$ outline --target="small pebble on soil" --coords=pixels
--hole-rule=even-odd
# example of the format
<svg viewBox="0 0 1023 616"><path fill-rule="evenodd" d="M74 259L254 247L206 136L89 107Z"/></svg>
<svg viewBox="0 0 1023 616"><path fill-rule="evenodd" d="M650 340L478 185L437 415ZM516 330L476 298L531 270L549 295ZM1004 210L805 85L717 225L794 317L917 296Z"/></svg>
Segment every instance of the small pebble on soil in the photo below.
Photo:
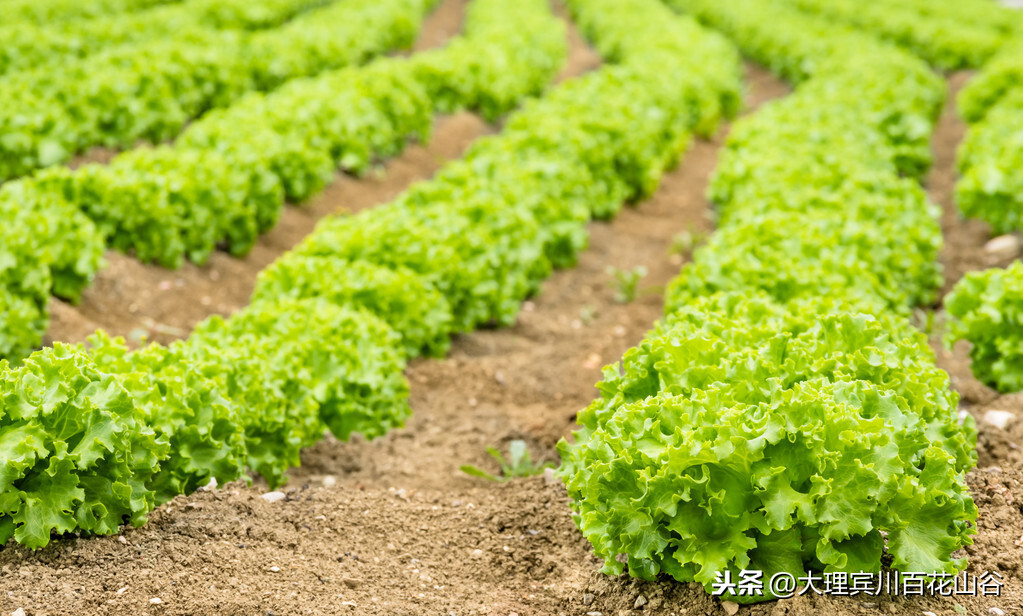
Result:
<svg viewBox="0 0 1023 616"><path fill-rule="evenodd" d="M1014 414L1008 411L996 410L987 410L983 417L983 421L1000 429L1005 429L1013 418L1014 420Z"/></svg>

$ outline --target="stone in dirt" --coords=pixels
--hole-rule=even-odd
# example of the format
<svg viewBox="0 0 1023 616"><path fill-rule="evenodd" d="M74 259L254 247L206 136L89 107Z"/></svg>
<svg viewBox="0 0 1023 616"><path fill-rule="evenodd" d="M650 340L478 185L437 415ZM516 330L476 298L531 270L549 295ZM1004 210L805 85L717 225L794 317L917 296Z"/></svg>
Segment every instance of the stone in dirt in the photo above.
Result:
<svg viewBox="0 0 1023 616"><path fill-rule="evenodd" d="M262 494L261 497L268 502L273 503L277 502L286 498L286 496L283 492L277 491L273 491Z"/></svg>
<svg viewBox="0 0 1023 616"><path fill-rule="evenodd" d="M989 260L996 263L1008 262L1023 255L1023 240L1018 236L1014 234L1008 234L993 238L985 244L984 250Z"/></svg>
<svg viewBox="0 0 1023 616"><path fill-rule="evenodd" d="M1013 413L1007 411L997 410L987 410L983 416L983 421L1000 429L1005 429L1009 423L1015 417Z"/></svg>
<svg viewBox="0 0 1023 616"><path fill-rule="evenodd" d="M738 612L739 606L736 602L728 601L722 601L721 606L724 610L729 616L734 616Z"/></svg>

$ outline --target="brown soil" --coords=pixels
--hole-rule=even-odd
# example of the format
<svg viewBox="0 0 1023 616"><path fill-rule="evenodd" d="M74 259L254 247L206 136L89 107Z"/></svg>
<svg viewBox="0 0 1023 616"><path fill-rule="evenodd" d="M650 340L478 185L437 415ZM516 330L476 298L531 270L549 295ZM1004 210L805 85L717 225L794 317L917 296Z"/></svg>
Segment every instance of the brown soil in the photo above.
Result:
<svg viewBox="0 0 1023 616"><path fill-rule="evenodd" d="M373 442L325 440L305 453L302 467L293 471L285 500L270 504L259 496L267 487L236 484L180 498L154 512L149 524L116 537L63 540L35 553L16 547L0 549L0 615L22 608L28 616L76 614L233 615L350 614L448 615L726 614L728 609L694 585L642 582L602 575L590 548L571 522L564 487L542 477L497 484L467 477L457 470L464 463L495 470L484 449L524 438L535 456L553 459L553 444L572 429L575 413L593 398L602 365L615 361L646 332L661 312L661 289L685 259L669 252L676 232L711 228L704 192L721 139L696 143L652 199L622 212L615 222L591 224L591 246L574 269L557 272L525 307L515 326L458 337L447 360L416 361L408 370L414 413L407 426ZM806 597L742 608L739 613L760 616L830 614L987 614L990 607L1021 614L1023 464L1011 443L1023 437L1023 421L1002 432L982 424L982 468L969 476L981 512L980 533L970 550L971 571L1000 570L1009 583L1003 598L942 600ZM119 334L146 325L145 318L185 330L205 313L230 310L244 303L255 267L219 255L210 266L171 273L116 260L120 272L90 294L81 310L66 308L63 333L88 330L73 319L117 324ZM384 179L344 180L313 211L328 212L343 203L354 209L384 200L415 178L430 174L441 156L455 156L482 128L446 149L421 148L417 164L403 156L388 165ZM935 139L939 163L929 182L936 200L948 209L953 170L948 162L962 127L946 116ZM606 267L629 268L647 266L641 298L629 304L616 304ZM787 91L784 85L760 69L748 69L752 108ZM949 244L969 256L988 238L982 233L960 238L958 218L945 215ZM299 222L276 243L266 242L264 260L309 229ZM944 354L941 359L963 391L969 372ZM595 58L575 38L573 62L592 66ZM949 248L945 267L971 262ZM409 160L405 183L393 179ZM304 210L291 209L288 217L309 216ZM1008 403L1023 397L988 398ZM135 313L119 305L136 302Z"/></svg>

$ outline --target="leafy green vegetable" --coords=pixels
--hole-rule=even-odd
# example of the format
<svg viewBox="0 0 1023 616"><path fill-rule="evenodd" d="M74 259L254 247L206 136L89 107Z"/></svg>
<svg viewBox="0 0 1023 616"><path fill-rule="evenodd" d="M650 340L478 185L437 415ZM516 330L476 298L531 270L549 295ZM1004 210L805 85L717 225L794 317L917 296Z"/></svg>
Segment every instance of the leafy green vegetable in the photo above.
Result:
<svg viewBox="0 0 1023 616"><path fill-rule="evenodd" d="M961 90L957 100L959 111L970 124L969 130L957 153L960 177L956 185L957 204L964 216L979 218L990 224L996 233L1009 233L1023 229L1023 181L1017 171L1023 160L1021 153L1021 136L1023 132L1023 89L1020 85L1023 74L1023 45L1017 44L1006 48Z"/></svg>
<svg viewBox="0 0 1023 616"><path fill-rule="evenodd" d="M401 267L388 268L363 261L346 261L339 259L311 257L307 258L290 255L280 259L261 272L253 296L253 302L290 298L300 299L320 297L335 304L360 307L383 319L402 336L405 354L410 357L419 355L444 356L449 348L453 317L447 301L430 283L417 276L414 271Z"/></svg>
<svg viewBox="0 0 1023 616"><path fill-rule="evenodd" d="M705 129L736 108L740 62L734 51L709 57L707 50L729 49L720 38L665 10L657 12L671 26L648 43L650 51L675 60L653 66L636 60L609 67L564 84L509 117L501 134L474 144L463 160L444 167L432 181L421 183L393 203L352 216L326 219L294 250L294 256L369 262L382 267L410 269L439 291L450 304L453 316L452 332L467 331L486 323L508 324L514 321L522 299L535 291L554 266L571 265L586 241L584 224L591 217L609 217L626 201L651 193L665 169L675 162L695 128ZM701 77L684 68L698 57L715 77ZM588 27L609 27L621 16L612 2L605 20ZM401 236L403 241L386 245L377 238ZM697 101L709 101L704 108Z"/></svg>
<svg viewBox="0 0 1023 616"><path fill-rule="evenodd" d="M946 341L950 345L959 339L971 342L972 370L976 378L1002 392L1015 392L1023 390L1023 262L1016 261L1005 269L993 269L968 273L945 299L945 307L954 318L950 320Z"/></svg>
<svg viewBox="0 0 1023 616"><path fill-rule="evenodd" d="M154 503L195 488L211 478L231 479L248 467L278 486L288 468L298 464L300 449L317 441L328 428L340 439L357 432L371 438L401 424L409 412L408 389L401 372L407 355L443 350L446 336L483 324L512 322L520 304L555 266L570 265L586 242L586 222L593 216L610 216L625 200L647 195L684 148L692 131L706 131L738 106L740 59L723 39L649 2L652 22L664 24L618 64L567 83L509 117L502 134L479 142L462 160L446 166L434 179L417 184L393 203L352 216L331 218L263 275L251 306L230 317L209 318L185 341L127 352L122 343L98 335L87 352L75 349L75 357L97 367L97 376L116 385L150 429L157 452L141 474L150 499L135 512L136 519ZM509 4L501 0L475 0L473 19L514 21L522 27L484 30L530 32L554 54L564 50L563 27L545 0ZM518 69L527 83L557 64L526 54ZM56 171L40 175L54 193L66 197L75 187ZM238 188L265 196L274 192L271 171ZM498 89L472 88L493 110L509 104ZM199 188L173 187L171 205L204 197ZM610 29L629 12L619 11L586 26L592 30ZM660 52L668 63L653 68L638 60L645 50ZM526 457L516 444L511 467L525 470ZM416 113L398 98L389 113ZM686 66L698 60L707 76L691 75ZM24 387L26 374L11 372L12 387ZM415 60L391 62L415 74ZM334 130L329 123L323 132L310 132L311 143ZM26 360L29 367L49 352L41 350ZM336 155L321 141L315 146L327 156ZM516 54L484 54L512 61ZM77 528L68 520L57 532ZM328 101L313 104L328 110Z"/></svg>
<svg viewBox="0 0 1023 616"><path fill-rule="evenodd" d="M188 494L216 479L220 485L242 477L246 468L244 429L236 402L226 398L217 381L221 366L195 361L181 343L169 346L152 345L130 353L122 340L115 340L100 332L89 339L89 354L100 371L114 375L135 402L146 424L152 427L160 441L167 443L168 449L148 486L155 492L155 504L159 505L180 494Z"/></svg>
<svg viewBox="0 0 1023 616"><path fill-rule="evenodd" d="M956 185L956 199L960 210L966 217L979 218L990 224L995 233L1008 233L1023 230L1023 180L1017 171L1023 162L1023 87L1006 96L977 123L971 126L957 153L960 177Z"/></svg>
<svg viewBox="0 0 1023 616"><path fill-rule="evenodd" d="M46 218L33 223L33 234L16 225L10 229L25 256L12 269L27 273L35 260L50 266L54 294L76 299L98 267L103 237L114 247L173 268L187 259L201 263L220 245L239 257L249 251L259 235L276 225L286 199L305 200L333 179L338 167L355 172L365 171L377 158L397 154L411 138L427 139L436 105L451 105L455 101L431 101L427 91L444 86L422 80L444 80L464 89L459 105L478 105L492 113L502 112L526 95L537 92L552 77L565 55L564 25L540 2L514 4L478 0L469 11L468 32L447 48L408 59L386 59L361 68L340 69L313 79L295 79L270 94L251 94L227 108L212 111L190 126L174 145L135 150L116 157L111 165L88 165L73 171L59 167L38 172L33 178L6 185L0 195L0 208L9 189L11 202L28 211L47 210ZM350 16L342 27L360 31L360 37L339 36L333 13L303 16L285 26L309 39L301 45L273 51L277 34L253 35L252 42L269 47L256 55L271 63L254 79L269 86L294 75L320 71L323 67L293 67L293 62L320 62L313 41L326 39L345 50L327 53L333 63L355 62L376 51L411 40L425 8L422 0L395 0L382 3L345 2L336 17ZM38 343L45 325L46 284L36 285L30 294L12 286L5 294L7 327L0 330L0 355L16 359ZM569 260L585 243L585 231L578 224L568 229L550 228L551 246L553 259ZM449 331L437 329L450 318L441 317L428 332L401 331L414 344L424 345L429 353L444 352ZM586 220L582 194L573 212L577 222ZM77 205L93 222L84 221L80 213L48 214ZM430 72L434 62L449 63L450 72ZM547 161L535 169L538 176L555 172ZM315 15L328 19L324 25L302 23ZM519 54L520 46L536 50L531 54ZM160 99L177 103L179 96Z"/></svg>
<svg viewBox="0 0 1023 616"><path fill-rule="evenodd" d="M600 398L579 414L574 443L559 442L564 477L580 528L605 562L605 572L651 579L661 573L711 589L717 573L747 569L803 575L808 571L879 571L886 553L897 570L953 573L966 565L951 554L972 542L977 514L963 475L976 463L976 430L970 417L959 419L956 397L923 337L906 320L914 303L931 301L942 279L935 260L942 241L936 212L918 185L900 175L921 176L929 164L928 139L942 101L943 85L919 59L860 33L765 0L689 1L674 3L733 36L745 53L798 83L795 93L734 124L709 193L719 208L719 228L668 289L665 319L617 365L605 367ZM724 598L747 603L773 598L728 595Z"/></svg>
<svg viewBox="0 0 1023 616"><path fill-rule="evenodd" d="M116 45L134 44L164 38L182 38L195 30L220 29L255 29L279 26L300 12L325 4L330 0L262 0L256 3L249 0L190 0L178 1L154 0L137 7L140 11L98 15L94 18L59 21L49 19L37 24L11 19L9 2L5 2L4 21L0 26L0 37L5 43L0 50L0 74L10 71L28 69L45 65L55 67L60 63L86 57Z"/></svg>
<svg viewBox="0 0 1023 616"><path fill-rule="evenodd" d="M1019 88L1023 74L1023 45L1009 46L990 62L984 65L983 69L965 85L958 95L957 104L960 114L970 123L981 122L990 110L996 107L1003 99L1015 97L1018 102ZM1020 107L1017 102L1011 106Z"/></svg>
<svg viewBox="0 0 1023 616"><path fill-rule="evenodd" d="M459 470L468 475L497 482L505 482L515 478L535 476L542 473L545 469L554 467L553 463L533 462L525 441L519 440L511 440L508 446L509 455L507 461L497 448L489 447L486 452L498 462L501 469L501 476L496 476L488 473L472 465L462 465Z"/></svg>
<svg viewBox="0 0 1023 616"><path fill-rule="evenodd" d="M346 441L354 431L371 439L403 424L410 411L407 400L408 388L402 372L405 364L398 335L381 320L368 313L337 306L321 299L254 303L228 319L213 317L199 326L181 349L188 361L210 366L208 372L225 396L238 406L237 422L244 428L247 464L274 486L282 484L286 469L300 464L300 450L319 441L326 427L338 438Z"/></svg>
<svg viewBox="0 0 1023 616"><path fill-rule="evenodd" d="M83 215L59 196L39 196L33 189L16 182L0 186L0 216L5 221L0 227L0 356L17 361L38 343L48 323L47 303L51 292L75 302L101 262L103 242L94 225Z"/></svg>
<svg viewBox="0 0 1023 616"><path fill-rule="evenodd" d="M697 581L710 588L717 572L759 569L768 577L779 570L799 576L809 568L831 571L879 571L885 544L881 532L888 533L887 548L899 570L955 573L966 564L948 555L968 542L977 511L951 456L937 444L929 443L927 427L903 398L863 381L831 382L826 380L799 382L787 390L769 379L764 402L746 403L728 401L728 384L679 396L664 393L617 407L570 455L563 474L576 498L581 529L605 561L605 572L619 574L625 567L615 556L627 553L630 574L650 580L663 571L681 581Z"/></svg>
<svg viewBox="0 0 1023 616"><path fill-rule="evenodd" d="M0 181L24 175L30 171L64 162L77 152L92 146L128 147L140 139L159 143L177 136L189 121L212 108L226 107L250 90L271 90L292 79L363 62L377 53L411 44L428 4L427 0L349 0L305 13L279 28L256 32L190 27L170 38L143 39L61 64L59 71L47 64L9 73L0 78L0 85L7 94L0 105ZM233 0L227 5L196 6L195 16L210 15L208 22L242 26L248 20L266 21L268 5L250 15L251 3ZM274 2L278 22L309 6L308 0L278 0Z"/></svg>
<svg viewBox="0 0 1023 616"><path fill-rule="evenodd" d="M984 23L979 19L964 20L961 15L935 10L927 11L925 4L912 1L907 3L882 0L878 2L864 3L853 0L785 0L800 9L862 29L904 46L937 68L944 70L954 70L981 66L997 52L1009 39L1009 34L994 23ZM1009 9L1003 9L1006 14L1003 19L1009 19ZM943 2L930 2L926 4L947 4Z"/></svg>
<svg viewBox="0 0 1023 616"><path fill-rule="evenodd" d="M85 19L140 10L159 5L172 3L180 0L92 0L88 3L77 0L4 0L4 23L21 23L44 24L56 21L69 21L79 19Z"/></svg>
<svg viewBox="0 0 1023 616"><path fill-rule="evenodd" d="M167 448L147 425L133 399L114 377L100 371L84 352L59 344L31 356L19 369L11 369L5 361L0 361L0 476L0 544L13 536L19 543L36 549L49 543L51 532L62 533L74 530L88 533L111 534L126 522L139 526L154 505L154 495L147 485Z"/></svg>

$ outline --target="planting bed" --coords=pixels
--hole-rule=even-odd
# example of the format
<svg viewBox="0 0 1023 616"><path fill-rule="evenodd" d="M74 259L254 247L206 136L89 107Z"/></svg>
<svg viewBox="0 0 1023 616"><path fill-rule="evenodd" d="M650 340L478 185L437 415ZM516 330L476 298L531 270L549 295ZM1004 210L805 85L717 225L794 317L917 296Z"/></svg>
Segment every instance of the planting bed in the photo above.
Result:
<svg viewBox="0 0 1023 616"><path fill-rule="evenodd" d="M290 471L280 500L262 498L271 488L262 480L232 483L178 497L152 511L147 524L109 537L63 538L36 552L10 543L0 549L0 614L222 614L595 615L629 614L698 615L735 614L736 605L708 596L701 585L606 576L598 571L603 563L572 521L566 488L550 474L495 484L461 473L463 463L497 471L485 449L523 439L535 457L557 462L556 443L576 428L576 414L595 398L602 367L619 360L662 316L665 287L692 255L678 248L677 235L686 230L698 236L713 231L712 206L704 195L728 130L725 126L711 139L697 139L650 197L622 210L612 221L589 223L590 243L574 267L556 271L524 305L513 326L456 334L446 358L414 358L407 367L412 414L406 425L375 440L326 438L302 452L302 465ZM389 202L414 182L431 177L447 161L460 157L476 139L501 129L471 112L438 116L431 139L378 164L363 178L342 175L304 207L286 207L279 223L242 259L216 252L207 263L170 271L113 251L77 306L53 298L46 342L81 342L97 328L125 337L133 347L145 339L167 343L186 337L199 322L212 314L229 314L247 306L259 272L310 234L318 220L338 211L361 212ZM999 395L972 377L966 344L947 352L939 342L944 316L939 310L931 347L978 428L978 463L966 480L979 511L975 544L966 548L971 573L996 570L1006 577L1002 597L904 598L807 596L737 608L742 615L966 614L1023 613L1023 451L1023 393ZM966 272L1009 264L984 248L993 233L982 221L961 219L954 202L955 151L967 128L955 113L953 95L972 75L963 71L947 76L950 94L933 138L934 164L923 182L932 201L942 207L944 296ZM425 20L415 51L439 47L459 31L467 0L446 0ZM746 63L746 114L790 93L790 86L762 68ZM580 76L602 65L560 5L556 13L568 23L568 57L559 79ZM646 267L635 302L619 303L609 268ZM1010 413L1004 426L994 425L990 410ZM89 160L106 161L104 152L92 152Z"/></svg>

